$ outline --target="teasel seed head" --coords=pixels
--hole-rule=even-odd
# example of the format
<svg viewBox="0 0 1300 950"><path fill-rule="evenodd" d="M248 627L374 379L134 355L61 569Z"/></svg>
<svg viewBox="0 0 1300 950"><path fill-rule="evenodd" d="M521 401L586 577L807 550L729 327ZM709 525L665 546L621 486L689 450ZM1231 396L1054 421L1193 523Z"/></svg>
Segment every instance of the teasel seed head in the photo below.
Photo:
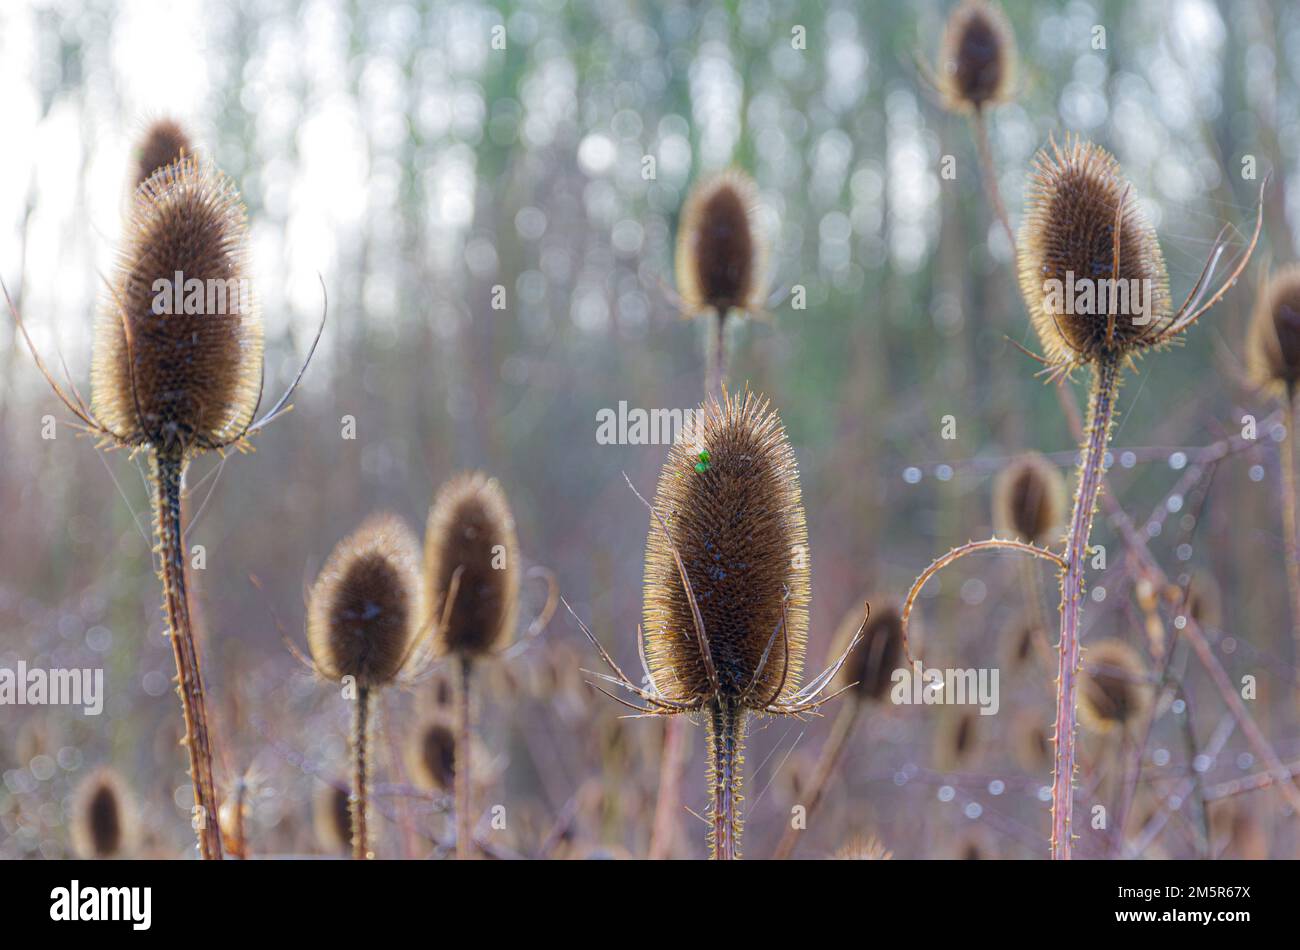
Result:
<svg viewBox="0 0 1300 950"><path fill-rule="evenodd" d="M193 157L195 153L191 140L180 124L169 118L161 118L151 122L138 146L134 182L136 188L159 170L184 159Z"/></svg>
<svg viewBox="0 0 1300 950"><path fill-rule="evenodd" d="M1038 452L1031 452L1017 459L1002 469L995 481L993 495L993 518L995 531L1001 537L1018 538L1039 546L1047 546L1058 540L1063 528L1067 510L1067 492L1065 482L1059 470Z"/></svg>
<svg viewBox="0 0 1300 950"><path fill-rule="evenodd" d="M1032 618L1022 618L1019 622L1007 627L1003 637L1003 662L1009 672L1015 675L1032 674L1046 667L1046 657L1042 645L1044 639L1040 624Z"/></svg>
<svg viewBox="0 0 1300 950"><path fill-rule="evenodd" d="M116 772L108 768L100 768L86 776L79 785L74 798L71 828L74 851L82 859L103 858L119 858L129 856L133 849L135 810L130 792Z"/></svg>
<svg viewBox="0 0 1300 950"><path fill-rule="evenodd" d="M947 108L959 112L978 111L1011 98L1016 66L1016 46L1011 28L1000 8L983 0L963 0L950 14L944 30L938 66L938 83Z"/></svg>
<svg viewBox="0 0 1300 950"><path fill-rule="evenodd" d="M889 694L894 672L904 663L901 615L898 604L882 599L868 599L871 609L866 624L862 624L864 613L860 606L848 612L837 629L829 656L831 662L842 655L856 632L862 628L862 640L848 656L829 692L833 693L853 684L849 694L862 703L880 701Z"/></svg>
<svg viewBox="0 0 1300 950"><path fill-rule="evenodd" d="M893 853L880 839L873 835L854 835L832 855L834 860L889 860L893 859Z"/></svg>
<svg viewBox="0 0 1300 950"><path fill-rule="evenodd" d="M1089 646L1084 653L1084 669L1079 688L1079 715L1081 723L1096 733L1105 734L1117 727L1124 728L1136 722L1147 706L1150 691L1145 681L1146 671L1142 658L1132 646L1118 639L1106 639Z"/></svg>
<svg viewBox="0 0 1300 950"><path fill-rule="evenodd" d="M164 167L140 185L132 201L115 275L95 325L92 367L92 410L99 421L127 446L151 445L160 455L182 457L228 444L246 429L257 407L261 385L262 323L249 286L247 221L239 193L229 179L210 166L188 158Z"/></svg>
<svg viewBox="0 0 1300 950"><path fill-rule="evenodd" d="M352 816L349 792L345 788L323 782L318 784L313 795L313 825L319 845L324 851L333 853L350 851L352 844Z"/></svg>
<svg viewBox="0 0 1300 950"><path fill-rule="evenodd" d="M310 591L307 613L307 635L312 658L320 674L334 681L352 675L360 688L381 687L394 681L415 645L425 613L418 542L399 517L387 513L370 516L357 531L340 541L331 554Z"/></svg>
<svg viewBox="0 0 1300 950"><path fill-rule="evenodd" d="M744 172L732 169L707 179L693 188L683 209L678 229L675 264L678 293L682 300L686 317L711 309L724 317L731 308L752 312L762 310L767 252L756 221L757 190L751 178Z"/></svg>
<svg viewBox="0 0 1300 950"><path fill-rule="evenodd" d="M951 709L941 721L936 741L936 759L940 771L951 772L966 768L977 760L981 751L981 716L977 708L964 706Z"/></svg>
<svg viewBox="0 0 1300 950"><path fill-rule="evenodd" d="M769 701L785 701L797 691L805 654L810 584L808 541L796 459L780 420L766 398L748 392L710 400L702 406L697 445L678 442L671 447L658 482L646 546L643 615L646 659L653 678L665 698L681 703L702 703L715 698L697 640L691 608L664 529L666 525L687 572L703 623L703 634L716 675L719 698L759 708ZM770 643L767 663L759 666Z"/></svg>
<svg viewBox="0 0 1300 950"><path fill-rule="evenodd" d="M1026 209L1018 243L1021 292L1048 360L1054 363L1092 362L1134 353L1170 322L1172 311L1166 268L1155 230L1142 215L1136 195L1130 190L1117 161L1102 148L1076 138L1067 138L1063 149L1054 142L1037 153L1027 190ZM1093 307L1074 307L1068 299L1073 282L1111 280L1112 274L1127 287L1140 287L1149 297L1149 320L1134 322L1138 315L1129 297L1131 313L1116 313L1112 330L1109 312L1095 299ZM1116 220L1121 204L1119 268L1114 268ZM1068 312L1081 309L1094 312Z"/></svg>
<svg viewBox="0 0 1300 950"><path fill-rule="evenodd" d="M422 784L435 791L449 793L454 789L455 771L455 751L456 737L452 726L439 717L426 721L416 734L412 758L415 773Z"/></svg>
<svg viewBox="0 0 1300 950"><path fill-rule="evenodd" d="M1016 760L1027 773L1038 774L1052 765L1054 752L1049 723L1045 724L1036 714L1025 710L1014 719L1012 733L1012 742Z"/></svg>
<svg viewBox="0 0 1300 950"><path fill-rule="evenodd" d="M474 660L506 647L514 635L518 611L519 579L519 553L514 519L505 494L496 480L479 471L458 475L441 488L430 511L426 533L424 562L425 578L431 593L432 616L439 626L436 631L440 652ZM455 599L449 612L445 606L458 568L461 572L455 586ZM446 625L440 623L445 613Z"/></svg>
<svg viewBox="0 0 1300 950"><path fill-rule="evenodd" d="M1300 264L1292 264L1269 277L1257 298L1253 312L1248 336L1247 361L1252 380L1259 387L1272 389L1291 398L1300 383Z"/></svg>

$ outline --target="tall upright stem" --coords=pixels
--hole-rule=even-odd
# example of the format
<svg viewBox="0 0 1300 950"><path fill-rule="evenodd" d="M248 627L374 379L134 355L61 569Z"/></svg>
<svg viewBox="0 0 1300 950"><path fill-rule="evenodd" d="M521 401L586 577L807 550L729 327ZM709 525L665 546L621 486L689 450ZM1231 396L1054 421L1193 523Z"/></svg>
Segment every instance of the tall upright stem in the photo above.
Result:
<svg viewBox="0 0 1300 950"><path fill-rule="evenodd" d="M353 859L364 860L374 857L370 847L368 820L370 762L369 748L371 700L369 687L358 687L355 703L352 740L353 750L353 776L351 806L353 838L352 843Z"/></svg>
<svg viewBox="0 0 1300 950"><path fill-rule="evenodd" d="M181 697L195 806L194 823L201 855L204 860L221 860L222 852L212 767L211 748L197 648L194 639L186 591L184 538L181 509L181 488L185 463L182 457L154 455L152 468L157 552L160 559L159 575L163 587L165 612L179 680L178 691Z"/></svg>
<svg viewBox="0 0 1300 950"><path fill-rule="evenodd" d="M734 860L740 858L740 840L743 823L740 812L745 721L745 710L730 699L717 698L709 709L708 731L709 781L711 791L710 814L711 828L709 839L712 860Z"/></svg>
<svg viewBox="0 0 1300 950"><path fill-rule="evenodd" d="M715 327L715 336L710 351L710 365L708 377L706 381L706 396L711 395L720 397L721 390L726 381L727 373L726 340L726 330L727 310L719 310L716 316Z"/></svg>
<svg viewBox="0 0 1300 950"><path fill-rule="evenodd" d="M648 853L649 860L661 860L669 858L676 835L682 770L685 763L687 720L685 716L666 717L663 751L660 765L659 786Z"/></svg>
<svg viewBox="0 0 1300 950"><path fill-rule="evenodd" d="M463 656L460 660L460 681L458 685L458 700L457 734L454 761L455 808L456 818L456 852L458 860L469 860L473 853L472 843L473 825L471 806L471 773L470 750L472 734L471 721L471 685L472 659Z"/></svg>
<svg viewBox="0 0 1300 950"><path fill-rule="evenodd" d="M855 698L843 704L832 728L832 732L823 749L807 791L799 796L805 801L805 817L809 817L820 802L830 778L845 748L861 709L863 702ZM786 829L773 856L773 860L785 860L793 853L799 832L792 822Z"/></svg>
<svg viewBox="0 0 1300 950"><path fill-rule="evenodd" d="M983 111L978 109L972 119L982 175L986 190L993 205L994 211L1006 234L1013 257L1016 251L1016 239L1009 221L1008 215L1002 200L993 163L987 128L987 124Z"/></svg>
<svg viewBox="0 0 1300 950"><path fill-rule="evenodd" d="M1072 849L1072 817L1078 675L1080 668L1080 629L1089 539L1103 474L1103 463L1111 432L1121 364L1117 359L1105 359L1095 365L1076 494L1065 554L1066 566L1061 580L1060 633L1055 728L1055 756L1052 792L1052 820L1051 855L1053 859L1070 859Z"/></svg>
<svg viewBox="0 0 1300 950"><path fill-rule="evenodd" d="M1282 476L1281 486L1285 536L1284 541L1285 558L1290 596L1292 628L1293 662L1300 662L1300 545L1300 538L1297 531L1297 493L1295 451L1296 413L1296 401L1294 388L1289 388L1287 394L1285 421L1286 436L1280 448Z"/></svg>

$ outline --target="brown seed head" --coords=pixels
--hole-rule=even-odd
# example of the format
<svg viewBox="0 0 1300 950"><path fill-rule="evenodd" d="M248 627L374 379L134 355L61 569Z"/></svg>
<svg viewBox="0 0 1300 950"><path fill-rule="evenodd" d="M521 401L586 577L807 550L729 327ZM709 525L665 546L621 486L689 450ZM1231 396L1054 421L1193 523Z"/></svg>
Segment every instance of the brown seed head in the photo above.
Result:
<svg viewBox="0 0 1300 950"><path fill-rule="evenodd" d="M1247 357L1251 378L1258 386L1271 388L1283 394L1293 394L1300 383L1300 264L1292 264L1271 276L1258 296L1253 313L1248 336Z"/></svg>
<svg viewBox="0 0 1300 950"><path fill-rule="evenodd" d="M980 755L982 746L982 717L977 708L967 706L952 708L940 724L935 747L937 765L941 771L949 772L965 768L974 763Z"/></svg>
<svg viewBox="0 0 1300 950"><path fill-rule="evenodd" d="M99 421L129 445L150 445L162 455L184 455L227 444L246 428L258 404L262 359L262 324L247 281L247 220L237 189L219 172L190 158L164 168L141 185L132 200L116 274L96 322L92 370L92 408Z"/></svg>
<svg viewBox="0 0 1300 950"><path fill-rule="evenodd" d="M1066 512L1066 486L1060 471L1038 452L1032 452L1017 459L1002 469L995 481L993 495L993 520L998 536L1021 539L1040 546L1046 546L1057 540L1064 523Z"/></svg>
<svg viewBox="0 0 1300 950"><path fill-rule="evenodd" d="M154 121L150 124L138 146L134 182L136 188L158 170L195 154L190 138L177 122L167 117Z"/></svg>
<svg viewBox="0 0 1300 950"><path fill-rule="evenodd" d="M418 543L405 524L393 514L379 514L368 518L358 530L337 544L310 591L307 613L307 635L311 654L319 673L333 681L352 675L360 687L381 687L394 680L413 647L425 614L423 589L420 576Z"/></svg>
<svg viewBox="0 0 1300 950"><path fill-rule="evenodd" d="M703 622L704 637L716 672L719 694L757 708L778 699L785 700L796 691L804 660L810 591L808 541L796 460L781 422L765 398L747 392L704 404L698 444L674 443L659 477L646 547L643 612L646 660L659 690L674 702L701 703L713 698L685 590L659 518L666 524L686 569ZM759 665L770 642L772 646L766 665Z"/></svg>
<svg viewBox="0 0 1300 950"><path fill-rule="evenodd" d="M941 43L938 83L948 108L958 112L976 111L1007 100L1011 96L1016 63L1016 50L1012 29L1000 8L982 0L964 0L950 14Z"/></svg>
<svg viewBox="0 0 1300 950"><path fill-rule="evenodd" d="M886 599L868 599L871 609L866 625L861 627L864 614L861 606L849 610L837 630L829 656L832 663L844 652L855 633L862 627L862 641L850 653L828 692L833 693L854 683L850 694L861 701L879 701L889 693L894 672L904 663L901 616L898 605Z"/></svg>
<svg viewBox="0 0 1300 950"><path fill-rule="evenodd" d="M1019 270L1022 293L1047 358L1053 362L1088 362L1129 353L1144 346L1173 317L1166 269L1155 231L1141 213L1136 195L1130 189L1115 158L1095 144L1068 138L1063 149L1054 142L1037 153L1027 190L1026 212L1019 239ZM1114 268L1116 219L1121 200L1119 268ZM1117 278L1114 291L1099 282ZM1117 311L1111 328L1111 303ZM1104 287L1107 300L1099 299ZM1140 291L1140 301L1132 291Z"/></svg>
<svg viewBox="0 0 1300 950"><path fill-rule="evenodd" d="M889 860L893 859L893 854L880 839L872 835L854 835L832 855L835 860Z"/></svg>
<svg viewBox="0 0 1300 950"><path fill-rule="evenodd" d="M349 793L346 789L327 783L319 783L313 795L313 824L319 845L326 852L345 852L350 851L352 839L352 817Z"/></svg>
<svg viewBox="0 0 1300 950"><path fill-rule="evenodd" d="M765 251L756 223L757 190L749 175L732 169L706 180L692 190L683 209L678 230L676 257L677 289L688 317L711 308L724 317L730 308L751 311L762 309Z"/></svg>
<svg viewBox="0 0 1300 950"><path fill-rule="evenodd" d="M134 825L134 810L130 793L116 772L102 767L87 775L78 786L74 799L71 829L74 852L83 859L125 857L133 850Z"/></svg>
<svg viewBox="0 0 1300 950"><path fill-rule="evenodd" d="M439 718L427 721L417 733L413 759L416 773L423 784L433 790L447 792L453 789L455 776L455 733L445 720Z"/></svg>
<svg viewBox="0 0 1300 950"><path fill-rule="evenodd" d="M1025 771L1031 773L1039 773L1051 766L1054 752L1049 725L1044 723L1037 714L1025 710L1014 719L1012 741L1016 759Z"/></svg>
<svg viewBox="0 0 1300 950"><path fill-rule="evenodd" d="M1017 675L1035 672L1035 668L1044 666L1046 658L1042 645L1045 640L1038 622L1031 618L1024 618L1005 629L1003 635L1003 662L1010 673Z"/></svg>
<svg viewBox="0 0 1300 950"><path fill-rule="evenodd" d="M1106 639L1092 645L1085 652L1083 673L1079 687L1079 714L1081 723L1095 732L1105 734L1117 726L1124 727L1136 721L1145 709L1149 699L1149 690L1145 680L1145 665L1136 650L1125 642L1115 639Z"/></svg>
<svg viewBox="0 0 1300 950"><path fill-rule="evenodd" d="M440 622L457 568L461 569L455 598L447 623L436 632L441 652L476 659L507 646L514 634L518 609L519 575L519 555L514 519L505 495L498 482L479 471L456 476L439 491L429 515L425 543L425 577L432 594L433 619Z"/></svg>

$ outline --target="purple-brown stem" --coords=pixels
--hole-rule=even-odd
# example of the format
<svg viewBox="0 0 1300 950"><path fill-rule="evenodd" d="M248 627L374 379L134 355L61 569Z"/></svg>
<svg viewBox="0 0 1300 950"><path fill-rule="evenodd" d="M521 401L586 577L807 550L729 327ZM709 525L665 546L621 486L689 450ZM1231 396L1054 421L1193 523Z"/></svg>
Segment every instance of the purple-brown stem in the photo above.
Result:
<svg viewBox="0 0 1300 950"><path fill-rule="evenodd" d="M681 777L685 759L687 719L683 716L667 717L662 759L660 769L659 786L648 854L649 860L662 860L670 857L672 844L675 840L680 797Z"/></svg>
<svg viewBox="0 0 1300 950"><path fill-rule="evenodd" d="M352 820L352 850L354 859L365 860L373 857L370 847L368 821L370 760L369 751L371 697L368 687L358 687L354 710L352 742L353 750L353 770L352 793L350 801Z"/></svg>
<svg viewBox="0 0 1300 950"><path fill-rule="evenodd" d="M715 860L734 860L740 858L740 841L742 822L740 811L745 710L730 699L719 697L710 705L708 725L708 741L711 829L709 839L711 858Z"/></svg>
<svg viewBox="0 0 1300 950"><path fill-rule="evenodd" d="M460 680L458 684L458 706L454 780L456 824L456 852L458 860L469 860L472 856L473 825L471 808L470 749L472 735L471 720L471 699L472 661L468 656L459 659L460 669Z"/></svg>

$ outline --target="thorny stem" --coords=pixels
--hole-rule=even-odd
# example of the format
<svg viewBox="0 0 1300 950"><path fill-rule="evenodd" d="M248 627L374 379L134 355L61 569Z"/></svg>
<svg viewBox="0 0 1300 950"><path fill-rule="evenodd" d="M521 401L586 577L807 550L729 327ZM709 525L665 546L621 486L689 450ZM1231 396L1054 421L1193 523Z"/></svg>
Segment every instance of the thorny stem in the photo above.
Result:
<svg viewBox="0 0 1300 950"><path fill-rule="evenodd" d="M804 817L810 816L819 803L830 778L840 759L855 725L862 705L859 701L853 700L842 707L833 726L832 732L823 748L807 792L800 797L806 799ZM792 824L785 831L773 855L773 860L785 860L793 853L800 831Z"/></svg>
<svg viewBox="0 0 1300 950"><path fill-rule="evenodd" d="M742 821L740 811L745 721L745 710L729 698L718 697L709 708L708 733L709 780L711 798L709 812L711 827L709 837L710 855L713 860L734 860L739 858Z"/></svg>
<svg viewBox="0 0 1300 950"><path fill-rule="evenodd" d="M353 780L351 801L353 859L364 860L374 857L370 847L367 817L369 802L369 781L370 765L369 750L371 699L369 687L360 686L355 701L352 741L353 751Z"/></svg>
<svg viewBox="0 0 1300 950"><path fill-rule="evenodd" d="M1285 416L1285 438L1280 447L1282 478L1281 486L1285 536L1284 541L1285 558L1291 605L1293 653L1293 662L1300 662L1300 546L1300 537L1297 530L1297 495L1295 449L1294 444L1297 418L1295 392L1292 387L1287 393L1287 402Z"/></svg>
<svg viewBox="0 0 1300 950"><path fill-rule="evenodd" d="M456 825L456 855L459 860L471 860L473 827L471 807L470 748L472 732L471 725L471 698L472 660L463 656L460 660L460 679L457 692L458 706L454 780Z"/></svg>
<svg viewBox="0 0 1300 950"><path fill-rule="evenodd" d="M1103 463L1112 428L1121 364L1115 359L1106 359L1095 366L1077 490L1065 554L1066 567L1061 582L1060 633L1054 742L1055 754L1052 799L1051 858L1067 860L1071 857L1073 786L1076 763L1075 738L1078 674L1081 666L1079 637L1089 539L1103 476Z"/></svg>
<svg viewBox="0 0 1300 950"><path fill-rule="evenodd" d="M155 455L153 459L153 480L156 542L161 564L159 575L163 587L165 611L176 664L186 732L184 741L188 750L195 805L194 823L201 855L204 860L221 860L222 852L212 767L211 747L198 654L193 634L186 591L181 495L184 461L182 457Z"/></svg>
<svg viewBox="0 0 1300 950"><path fill-rule="evenodd" d="M1016 240L1004 205L1002 200L992 159L986 123L982 109L977 109L972 119L983 180L995 213L1005 232L1013 255L1016 250Z"/></svg>

